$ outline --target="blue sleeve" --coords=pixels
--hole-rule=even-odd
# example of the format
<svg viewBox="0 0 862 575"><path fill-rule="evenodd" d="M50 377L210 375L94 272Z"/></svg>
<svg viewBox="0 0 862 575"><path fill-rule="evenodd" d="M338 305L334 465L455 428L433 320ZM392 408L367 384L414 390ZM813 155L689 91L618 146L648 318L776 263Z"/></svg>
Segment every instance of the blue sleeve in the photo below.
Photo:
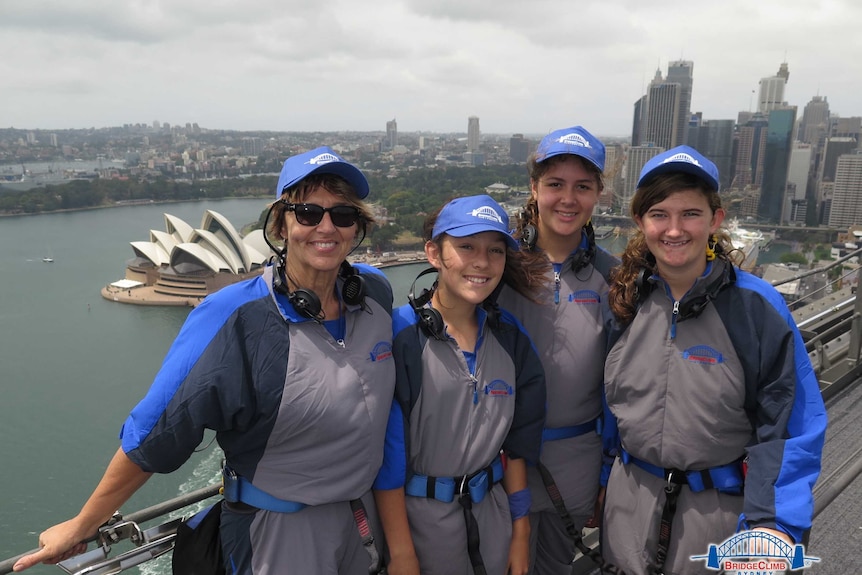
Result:
<svg viewBox="0 0 862 575"><path fill-rule="evenodd" d="M384 445L384 454L383 463L373 484L373 490L387 490L402 487L406 484L407 468L407 460L404 416L398 401L393 400L388 419Z"/></svg>
<svg viewBox="0 0 862 575"><path fill-rule="evenodd" d="M409 471L408 462L410 450L409 439L409 419L412 408L418 397L421 385L422 369L421 346L415 312L408 304L393 310L393 358L395 362L396 374L395 393L389 415L384 446L384 461L372 488L381 490L394 489L405 485Z"/></svg>
<svg viewBox="0 0 862 575"><path fill-rule="evenodd" d="M601 428L600 432L602 444L602 465L600 477L600 486L607 486L608 481L613 463L615 459L620 453L620 442L618 430L617 421L610 409L607 402L604 385L602 387L602 406L603 410Z"/></svg>
<svg viewBox="0 0 862 575"><path fill-rule="evenodd" d="M228 410L242 408L232 395L235 391L221 384L232 380L238 388L242 378L242 362L238 360L242 338L236 331L234 320L237 309L248 302L270 294L260 277L230 286L208 297L191 312L165 358L163 364L147 394L131 412L120 433L122 447L132 460L147 471L170 472L181 466L201 441L205 428L218 430L226 426L229 419ZM224 392L232 396L226 399Z"/></svg>
<svg viewBox="0 0 862 575"><path fill-rule="evenodd" d="M820 472L827 417L818 382L800 334L783 298L772 286L749 274L740 273L737 285L760 296L750 300L748 319L759 327L751 330L759 342L748 342L759 351L760 357L753 408L756 440L748 451L748 474L746 478L743 520L748 527L763 526L783 530L800 543L804 531L810 528L813 514L813 486Z"/></svg>

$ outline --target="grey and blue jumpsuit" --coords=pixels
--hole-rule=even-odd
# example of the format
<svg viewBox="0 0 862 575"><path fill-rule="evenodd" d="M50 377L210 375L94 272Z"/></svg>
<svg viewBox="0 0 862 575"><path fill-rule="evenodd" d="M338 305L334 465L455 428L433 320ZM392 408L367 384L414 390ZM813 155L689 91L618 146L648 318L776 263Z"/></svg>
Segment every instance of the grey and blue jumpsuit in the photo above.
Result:
<svg viewBox="0 0 862 575"><path fill-rule="evenodd" d="M544 373L531 341L515 318L501 310L497 327L491 327L484 309L478 307L479 335L474 352L461 351L454 339L437 340L422 333L415 311L409 305L396 309L393 325L393 351L397 370L395 399L392 404L387 431L384 462L373 488L384 490L405 487L408 520L422 575L469 575L474 572L468 554L466 522L458 497L445 496L442 489L429 494L427 479L454 482L457 490L463 478L488 469L488 491L480 501L473 499L472 512L478 525L482 561L489 575L505 575L512 529L507 493L499 482L501 449L508 457L538 460L545 409Z"/></svg>
<svg viewBox="0 0 862 575"><path fill-rule="evenodd" d="M391 289L382 272L359 264L355 268L368 286L363 308L351 305L340 319L318 323L298 315L285 295L273 293L271 265L260 277L231 285L206 298L188 317L145 398L132 411L121 431L122 446L128 457L146 471L164 473L178 469L201 442L205 428L214 430L230 470L267 496L305 508L294 512L274 512L239 503L223 503L220 535L227 572L239 574L367 575L369 562L348 502L365 497L371 508L370 488L382 461L385 427L394 387L395 370L391 347ZM340 294L343 281L339 278L336 288Z"/></svg>
<svg viewBox="0 0 862 575"><path fill-rule="evenodd" d="M523 324L539 351L545 372L548 403L541 462L550 471L577 530L581 530L593 513L600 480L602 445L597 430L597 420L602 412L602 382L607 341L606 329L610 316L607 300L609 271L619 263L617 259L597 245L594 260L575 272L574 263L585 256L589 246L585 235L582 244L562 263L555 263L546 280L546 289L540 295L541 304L533 303L509 288L503 289L499 304L513 313ZM529 467L528 480L533 498L531 518L531 572L541 575L569 575L574 554L574 544L552 503L539 473L535 467Z"/></svg>
<svg viewBox="0 0 862 575"><path fill-rule="evenodd" d="M737 469L743 485L741 490L686 484L681 487L673 517L664 573L683 574L708 573L705 560L691 560L691 556L706 556L710 544L719 544L739 530L761 526L781 530L799 542L811 524L813 508L812 487L818 476L827 418L819 386L800 335L781 295L771 285L739 269L734 282L728 263L719 259L709 263L706 272L680 301L675 301L662 278L654 276L648 280L654 287L610 351L605 368L606 398L621 440L622 456L614 461L607 487L602 534L603 557L633 575L645 575L654 569L667 481L660 473L716 476L715 472ZM698 305L701 313L684 316Z"/></svg>

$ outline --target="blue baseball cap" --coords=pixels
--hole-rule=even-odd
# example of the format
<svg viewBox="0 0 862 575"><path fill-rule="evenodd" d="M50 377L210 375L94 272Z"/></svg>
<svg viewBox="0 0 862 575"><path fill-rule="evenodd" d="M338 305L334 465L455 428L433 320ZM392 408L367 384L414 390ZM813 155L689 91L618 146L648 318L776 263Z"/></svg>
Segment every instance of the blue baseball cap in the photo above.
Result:
<svg viewBox="0 0 862 575"><path fill-rule="evenodd" d="M556 155L569 154L580 156L588 161L603 172L605 161L605 147L603 143L581 126L577 126L553 131L542 139L536 151L536 161L541 162Z"/></svg>
<svg viewBox="0 0 862 575"><path fill-rule="evenodd" d="M717 191L719 190L719 173L715 164L696 150L686 145L682 145L671 149L652 158L645 164L641 171L637 186L639 188L655 176L676 172L683 172L699 177Z"/></svg>
<svg viewBox="0 0 862 575"><path fill-rule="evenodd" d="M509 229L509 216L501 206L488 195L478 195L458 198L452 200L445 205L438 215L432 233L432 239L436 239L441 234L445 233L454 237L464 237L487 231L494 231L502 233L505 237L508 246L515 250L519 249L518 243L512 236Z"/></svg>
<svg viewBox="0 0 862 575"><path fill-rule="evenodd" d="M341 177L353 187L359 200L366 198L369 192L369 187L367 179L359 169L345 160L329 147L323 146L301 154L296 155L286 159L280 174L276 190L276 199L280 198L285 189L295 185L305 178L313 174L331 174Z"/></svg>

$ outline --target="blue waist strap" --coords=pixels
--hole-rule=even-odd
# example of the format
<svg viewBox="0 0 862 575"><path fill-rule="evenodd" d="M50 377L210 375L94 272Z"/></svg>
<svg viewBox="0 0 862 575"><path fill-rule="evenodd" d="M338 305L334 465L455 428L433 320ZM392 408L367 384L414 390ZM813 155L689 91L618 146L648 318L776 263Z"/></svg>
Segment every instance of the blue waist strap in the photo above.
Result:
<svg viewBox="0 0 862 575"><path fill-rule="evenodd" d="M451 503L457 495L469 494L474 503L480 503L493 486L503 478L503 468L501 459L498 455L489 466L473 474L459 477L431 477L414 473L405 486L405 493L410 496L432 498L445 503Z"/></svg>
<svg viewBox="0 0 862 575"><path fill-rule="evenodd" d="M590 421L578 425L555 428L544 428L542 434L542 441L552 441L576 437L591 432L596 432L599 428L599 419L597 418Z"/></svg>
<svg viewBox="0 0 862 575"><path fill-rule="evenodd" d="M688 485L692 492L698 492L710 489L716 489L721 492L731 494L742 494L744 482L742 471L741 461L737 461L724 465L697 471L686 471L662 468L631 456L627 451L623 450L621 458L624 464L631 463L655 476L665 479L673 483Z"/></svg>
<svg viewBox="0 0 862 575"><path fill-rule="evenodd" d="M223 477L224 495L226 502L240 502L257 508L280 513L293 513L305 508L306 504L279 499L256 487L246 479L238 475L229 467L225 466L222 473Z"/></svg>

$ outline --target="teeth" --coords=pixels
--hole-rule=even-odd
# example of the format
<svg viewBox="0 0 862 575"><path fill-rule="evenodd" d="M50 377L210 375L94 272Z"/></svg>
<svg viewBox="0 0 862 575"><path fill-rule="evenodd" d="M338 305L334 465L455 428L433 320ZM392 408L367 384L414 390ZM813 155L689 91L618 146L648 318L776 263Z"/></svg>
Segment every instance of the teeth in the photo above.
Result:
<svg viewBox="0 0 862 575"><path fill-rule="evenodd" d="M466 277L465 278L466 280L472 283L479 284L484 284L488 282L488 278Z"/></svg>
<svg viewBox="0 0 862 575"><path fill-rule="evenodd" d="M335 246L335 242L314 242L314 245L321 248L331 248Z"/></svg>

